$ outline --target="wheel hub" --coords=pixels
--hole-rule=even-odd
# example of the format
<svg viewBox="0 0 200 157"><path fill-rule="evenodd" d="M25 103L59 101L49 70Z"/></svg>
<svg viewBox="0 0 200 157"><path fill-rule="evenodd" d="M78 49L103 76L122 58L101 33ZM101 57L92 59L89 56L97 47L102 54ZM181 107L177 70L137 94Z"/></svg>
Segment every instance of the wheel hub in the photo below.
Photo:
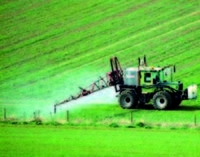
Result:
<svg viewBox="0 0 200 157"><path fill-rule="evenodd" d="M130 103L131 99L129 97L125 97L127 98L125 99L126 103Z"/></svg>
<svg viewBox="0 0 200 157"><path fill-rule="evenodd" d="M159 105L160 107L164 107L165 106L167 101L166 102L165 98L161 97L159 99L158 97L156 101L157 105Z"/></svg>
<svg viewBox="0 0 200 157"><path fill-rule="evenodd" d="M161 105L162 104L166 101L162 98L160 100Z"/></svg>

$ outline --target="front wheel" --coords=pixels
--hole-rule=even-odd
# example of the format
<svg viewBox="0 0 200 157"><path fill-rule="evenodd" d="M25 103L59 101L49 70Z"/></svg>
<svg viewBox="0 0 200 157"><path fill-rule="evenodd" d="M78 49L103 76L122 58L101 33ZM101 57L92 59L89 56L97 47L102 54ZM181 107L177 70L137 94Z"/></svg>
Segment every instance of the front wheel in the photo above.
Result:
<svg viewBox="0 0 200 157"><path fill-rule="evenodd" d="M164 91L159 91L161 92L157 92L153 97L153 105L155 109L162 110L166 109L170 107L171 107L172 103L172 98L170 94L168 92Z"/></svg>
<svg viewBox="0 0 200 157"><path fill-rule="evenodd" d="M119 97L119 101L120 105L123 109L128 109L135 108L137 104L137 100L138 101L135 95L135 94L130 91L123 91Z"/></svg>

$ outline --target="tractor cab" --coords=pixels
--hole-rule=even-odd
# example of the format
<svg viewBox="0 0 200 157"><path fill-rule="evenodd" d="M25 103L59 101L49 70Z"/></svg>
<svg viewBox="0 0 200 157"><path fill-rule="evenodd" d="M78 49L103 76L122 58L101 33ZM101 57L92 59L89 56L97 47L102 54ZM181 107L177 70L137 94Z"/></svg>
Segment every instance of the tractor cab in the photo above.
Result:
<svg viewBox="0 0 200 157"><path fill-rule="evenodd" d="M161 72L161 68L147 67L143 67L145 68L141 67L139 71L140 71L141 79L141 85L151 85L155 84L159 82L161 82L161 75L162 77L160 70Z"/></svg>
<svg viewBox="0 0 200 157"><path fill-rule="evenodd" d="M170 65L171 66L163 67L140 67L139 69L141 77L141 85L153 85L158 83L169 82L173 82L173 73L175 72L174 67Z"/></svg>
<svg viewBox="0 0 200 157"><path fill-rule="evenodd" d="M173 82L173 74L175 71L175 67L174 65L170 65L163 67L153 67L147 66L146 59L145 55L143 60L142 61L139 57L139 63L138 67L134 67L128 68L124 71L124 80L125 80L124 84L127 85L134 85L139 86L150 85L154 85L158 83L169 82Z"/></svg>

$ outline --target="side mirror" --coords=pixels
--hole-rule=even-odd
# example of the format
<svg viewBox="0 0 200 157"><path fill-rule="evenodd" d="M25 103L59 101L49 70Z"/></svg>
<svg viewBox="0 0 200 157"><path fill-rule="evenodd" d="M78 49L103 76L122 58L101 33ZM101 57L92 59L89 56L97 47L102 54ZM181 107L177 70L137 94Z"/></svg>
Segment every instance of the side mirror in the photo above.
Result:
<svg viewBox="0 0 200 157"><path fill-rule="evenodd" d="M174 74L176 71L176 66L174 64Z"/></svg>

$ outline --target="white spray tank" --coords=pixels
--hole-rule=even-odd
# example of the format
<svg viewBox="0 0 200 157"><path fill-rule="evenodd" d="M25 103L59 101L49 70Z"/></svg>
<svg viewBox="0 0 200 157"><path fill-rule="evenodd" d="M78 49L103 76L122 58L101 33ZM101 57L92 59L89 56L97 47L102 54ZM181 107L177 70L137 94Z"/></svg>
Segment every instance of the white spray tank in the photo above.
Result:
<svg viewBox="0 0 200 157"><path fill-rule="evenodd" d="M138 68L127 68L125 71L125 80L124 84L127 85L139 85L140 84L139 73Z"/></svg>

